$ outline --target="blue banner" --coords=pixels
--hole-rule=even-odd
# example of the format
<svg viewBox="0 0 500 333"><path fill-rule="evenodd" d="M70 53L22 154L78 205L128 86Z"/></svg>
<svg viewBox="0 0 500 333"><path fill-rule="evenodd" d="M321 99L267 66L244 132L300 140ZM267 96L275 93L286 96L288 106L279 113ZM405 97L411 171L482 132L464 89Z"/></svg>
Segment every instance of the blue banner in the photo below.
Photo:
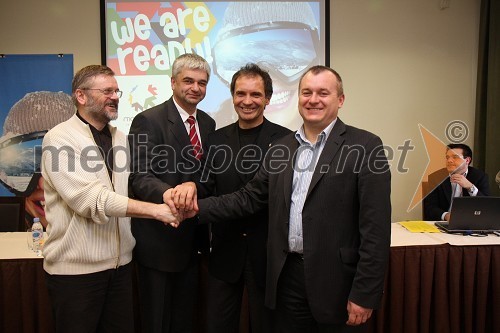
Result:
<svg viewBox="0 0 500 333"><path fill-rule="evenodd" d="M4 120L12 106L29 92L42 91L49 91L56 92L61 91L71 95L71 83L73 75L73 55L67 54L63 55L4 55L0 57L0 124L4 125ZM5 134L2 127L2 135Z"/></svg>
<svg viewBox="0 0 500 333"><path fill-rule="evenodd" d="M40 163L41 143L46 132L59 123L69 118L76 111L71 99L71 85L73 74L73 55L0 55L0 129L0 196L22 196L26 198L26 221L32 221L33 217L39 217L44 225L44 209L43 180L40 174Z"/></svg>

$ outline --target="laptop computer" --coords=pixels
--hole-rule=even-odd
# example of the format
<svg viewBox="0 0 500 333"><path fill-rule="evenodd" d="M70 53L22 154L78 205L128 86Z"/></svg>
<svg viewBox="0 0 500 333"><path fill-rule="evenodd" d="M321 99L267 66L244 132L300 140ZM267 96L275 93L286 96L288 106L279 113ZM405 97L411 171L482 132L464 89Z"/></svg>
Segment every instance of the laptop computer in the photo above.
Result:
<svg viewBox="0 0 500 333"><path fill-rule="evenodd" d="M494 197L477 196L473 197L457 197L453 199L451 207L451 214L449 222L435 222L436 226L448 233L463 233L467 234L472 233L492 233L500 230L500 197Z"/></svg>

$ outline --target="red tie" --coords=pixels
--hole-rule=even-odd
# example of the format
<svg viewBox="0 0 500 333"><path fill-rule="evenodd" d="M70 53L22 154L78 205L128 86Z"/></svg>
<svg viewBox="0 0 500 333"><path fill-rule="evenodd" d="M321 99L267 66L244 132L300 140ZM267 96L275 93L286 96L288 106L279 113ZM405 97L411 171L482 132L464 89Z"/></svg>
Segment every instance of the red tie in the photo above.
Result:
<svg viewBox="0 0 500 333"><path fill-rule="evenodd" d="M195 124L196 122L194 116L189 116L187 120L190 126L189 135L191 143L193 147L193 154L195 158L200 159L202 155L202 153L201 149L202 149L200 141L197 133Z"/></svg>

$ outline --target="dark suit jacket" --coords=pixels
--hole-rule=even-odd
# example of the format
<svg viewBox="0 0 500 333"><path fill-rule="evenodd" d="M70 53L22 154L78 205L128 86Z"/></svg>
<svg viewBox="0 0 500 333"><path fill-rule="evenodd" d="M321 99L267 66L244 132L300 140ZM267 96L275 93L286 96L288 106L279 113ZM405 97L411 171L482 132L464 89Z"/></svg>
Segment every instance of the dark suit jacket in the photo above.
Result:
<svg viewBox="0 0 500 333"><path fill-rule="evenodd" d="M243 271L246 259L250 260L257 284L263 289L265 285L266 251L268 220L268 210L263 210L253 215L245 218L215 223L211 227L212 237L209 270L212 275L223 281L234 283L239 279ZM254 146L248 146L243 149L240 144L237 122L222 128L209 135L208 142L209 147L208 162L208 167L209 176L207 184L216 195L231 193L243 187L256 173L271 143L291 132L288 128L269 122L265 118ZM242 154L256 151L251 168L247 165L242 163Z"/></svg>
<svg viewBox="0 0 500 333"><path fill-rule="evenodd" d="M391 206L390 201L390 172L380 138L366 131L345 125L339 118L328 138L313 175L302 213L305 285L311 310L316 320L323 323L344 323L347 318L346 304L348 299L366 308L376 308L382 297L385 273L390 247ZM228 219L252 214L269 205L269 225L266 288L266 305L275 309L278 280L287 256L290 206L293 174L293 156L299 146L296 139L292 133L279 140L270 148L262 166L252 180L243 188L235 193L216 198L210 198L199 201L200 219L214 221L220 219Z"/></svg>
<svg viewBox="0 0 500 333"><path fill-rule="evenodd" d="M140 200L158 203L163 202L163 193L170 188L187 181L193 181L198 182L202 169L202 163L194 158L188 151L191 147L190 140L182 119L172 99L138 114L134 119L130 127L131 167L131 174L129 180L130 189L133 196ZM197 227L194 219L187 220L176 229L154 220L134 218L132 222L132 231L137 243L134 250L135 257L142 265L163 271L172 272L182 271L187 265L197 249L196 238ZM203 111L197 110L197 119L203 146L205 150L208 135L215 130L215 121ZM205 239L208 246L208 228L205 235L199 235L200 239ZM203 189L199 188L199 196L204 197Z"/></svg>
<svg viewBox="0 0 500 333"><path fill-rule="evenodd" d="M440 184L424 198L423 204L424 206L424 220L435 221L441 220L442 214L448 211L451 203L451 196L452 188L449 176L443 180L443 173L439 170L429 176L429 184ZM480 170L469 166L466 178L477 187L478 191L477 196L489 196L490 194L488 179L487 175ZM462 189L462 196L469 196L468 190Z"/></svg>

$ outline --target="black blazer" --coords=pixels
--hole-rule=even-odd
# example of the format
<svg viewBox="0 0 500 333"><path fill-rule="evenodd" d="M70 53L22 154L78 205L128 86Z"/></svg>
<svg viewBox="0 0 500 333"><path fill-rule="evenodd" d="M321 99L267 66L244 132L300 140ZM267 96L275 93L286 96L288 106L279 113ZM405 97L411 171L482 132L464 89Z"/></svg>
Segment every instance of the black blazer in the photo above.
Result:
<svg viewBox="0 0 500 333"><path fill-rule="evenodd" d="M366 131L345 125L339 118L328 138L313 175L303 210L304 263L306 291L312 313L317 321L325 323L344 323L347 318L347 299L367 308L377 308L383 292L385 272L390 250L390 231L391 215L390 192L390 171L380 138ZM270 148L262 166L252 180L242 189L232 194L200 200L200 219L213 221L244 216L255 213L269 205L269 225L266 285L266 306L275 309L278 280L287 256L290 206L293 174L293 156L299 145L292 133L279 140Z"/></svg>
<svg viewBox="0 0 500 333"><path fill-rule="evenodd" d="M239 141L238 122L232 124L222 128L209 135L208 142L209 147L207 175L209 176L206 183L215 195L220 195L234 192L244 186L256 173L271 143L292 131L265 119L254 146L242 148ZM265 285L266 251L268 220L268 213L265 209L253 215L245 218L214 223L211 228L212 235L209 268L211 274L221 280L234 284L241 276L247 255L253 270L257 284L263 289ZM256 152L253 158L252 167L241 163L241 154L252 152Z"/></svg>
<svg viewBox="0 0 500 333"><path fill-rule="evenodd" d="M186 128L172 98L161 104L136 115L131 125L129 139L131 150L131 172L129 180L131 195L140 200L158 203L163 202L163 193L170 188L187 181L198 182L202 169L202 163L189 154L191 144ZM136 241L134 252L135 257L142 265L163 271L172 272L182 271L187 265L191 257L196 254L198 247L196 235L197 228L195 219L186 220L176 229L154 220L132 218L132 231ZM208 135L215 130L215 121L203 111L197 110L197 119L203 146L205 150ZM208 228L202 234L198 236L200 241L205 239L208 246ZM198 192L200 198L206 194L201 187Z"/></svg>
<svg viewBox="0 0 500 333"><path fill-rule="evenodd" d="M442 214L448 211L451 203L451 192L452 190L450 178L449 176L442 181L443 174L441 170L439 170L429 175L429 184L440 184L426 196L423 201L424 209L424 220L435 221L441 220ZM490 194L488 179L487 175L481 170L469 166L466 178L477 187L478 191L477 196L489 196ZM462 196L469 196L468 190L462 189Z"/></svg>

